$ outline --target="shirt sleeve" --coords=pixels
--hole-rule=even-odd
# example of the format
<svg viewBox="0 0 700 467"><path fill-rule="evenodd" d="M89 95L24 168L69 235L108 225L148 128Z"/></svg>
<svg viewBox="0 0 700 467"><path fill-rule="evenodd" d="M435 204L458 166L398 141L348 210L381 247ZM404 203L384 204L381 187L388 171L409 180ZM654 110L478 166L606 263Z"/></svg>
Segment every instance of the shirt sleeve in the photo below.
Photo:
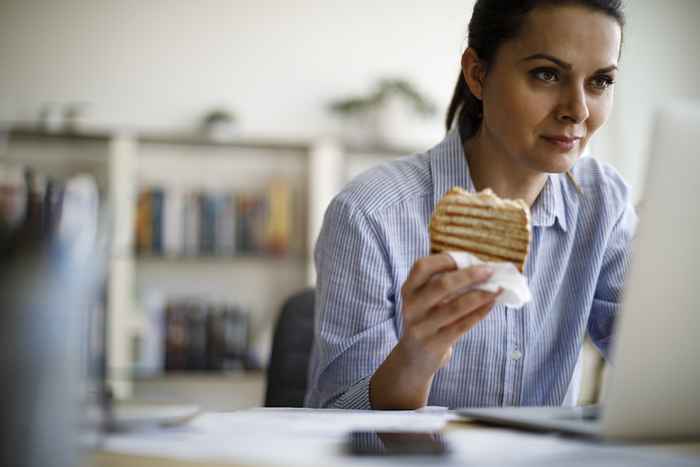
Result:
<svg viewBox="0 0 700 467"><path fill-rule="evenodd" d="M336 197L327 210L315 250L315 262L317 274L315 337L310 364L306 405L312 407L326 407L356 409L371 409L369 394L370 378L398 341L394 317L395 309L392 274L384 242L377 227L365 213Z"/></svg>
<svg viewBox="0 0 700 467"><path fill-rule="evenodd" d="M626 273L629 268L631 256L632 239L636 229L638 219L632 204L626 203L622 213L615 224L610 235L603 258L602 266L596 286L592 307L588 323L588 331L594 343L606 359L609 360L609 353L613 330L615 317L621 305L622 290Z"/></svg>

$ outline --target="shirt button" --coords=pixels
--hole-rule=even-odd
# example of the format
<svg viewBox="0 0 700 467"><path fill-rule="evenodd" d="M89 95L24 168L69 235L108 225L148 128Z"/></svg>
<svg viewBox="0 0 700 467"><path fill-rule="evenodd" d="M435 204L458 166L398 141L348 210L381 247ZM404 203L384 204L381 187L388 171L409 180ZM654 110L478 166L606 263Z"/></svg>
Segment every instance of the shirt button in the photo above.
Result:
<svg viewBox="0 0 700 467"><path fill-rule="evenodd" d="M523 355L519 350L514 350L510 355L511 359L516 361L521 359Z"/></svg>

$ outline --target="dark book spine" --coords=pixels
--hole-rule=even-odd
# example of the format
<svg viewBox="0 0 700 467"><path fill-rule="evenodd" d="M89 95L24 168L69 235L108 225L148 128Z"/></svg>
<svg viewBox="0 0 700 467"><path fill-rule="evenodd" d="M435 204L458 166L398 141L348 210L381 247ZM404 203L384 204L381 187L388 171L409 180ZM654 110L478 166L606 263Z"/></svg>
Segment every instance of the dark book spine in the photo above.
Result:
<svg viewBox="0 0 700 467"><path fill-rule="evenodd" d="M201 254L210 255L214 253L214 209L211 196L202 192L198 197L200 215L199 222L200 229L199 244L199 249Z"/></svg>
<svg viewBox="0 0 700 467"><path fill-rule="evenodd" d="M206 196L207 216L207 235L206 239L207 253L213 255L217 253L216 244L216 236L217 214L216 198L214 194L209 194Z"/></svg>
<svg viewBox="0 0 700 467"><path fill-rule="evenodd" d="M187 335L188 337L186 351L186 369L196 371L205 370L207 366L206 343L207 338L206 325L206 308L202 303L196 303L188 311L186 320L187 326Z"/></svg>
<svg viewBox="0 0 700 467"><path fill-rule="evenodd" d="M165 359L164 366L166 371L180 371L186 369L186 356L185 352L187 344L187 333L184 310L181 305L174 304L170 304L166 306L165 317Z"/></svg>
<svg viewBox="0 0 700 467"><path fill-rule="evenodd" d="M253 251L257 254L262 254L267 253L266 242L266 235L268 220L268 210L269 206L268 201L267 194L259 194L254 197L254 202L252 216L252 225Z"/></svg>
<svg viewBox="0 0 700 467"><path fill-rule="evenodd" d="M239 193L236 197L236 203L238 216L236 226L236 238L237 242L236 249L238 253L250 253L250 246L249 235L250 237L249 227L250 205L248 196L244 193Z"/></svg>
<svg viewBox="0 0 700 467"><path fill-rule="evenodd" d="M151 193L151 201L152 209L151 213L152 217L152 252L157 255L161 255L164 253L163 244L163 220L164 198L164 192L160 189L154 189Z"/></svg>
<svg viewBox="0 0 700 467"><path fill-rule="evenodd" d="M225 356L224 323L222 310L217 307L213 306L209 308L207 316L207 369L213 371L218 371L224 368L223 364Z"/></svg>

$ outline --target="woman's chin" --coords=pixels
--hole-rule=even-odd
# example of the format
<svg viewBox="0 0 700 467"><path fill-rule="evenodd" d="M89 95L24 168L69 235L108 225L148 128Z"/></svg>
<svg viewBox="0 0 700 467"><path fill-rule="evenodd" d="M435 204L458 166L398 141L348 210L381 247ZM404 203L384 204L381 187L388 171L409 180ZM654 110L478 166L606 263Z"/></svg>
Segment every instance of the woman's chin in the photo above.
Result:
<svg viewBox="0 0 700 467"><path fill-rule="evenodd" d="M551 173L563 173L569 171L574 165L580 156L577 152L572 151L571 153L553 155L549 154L531 161L531 167L540 172Z"/></svg>

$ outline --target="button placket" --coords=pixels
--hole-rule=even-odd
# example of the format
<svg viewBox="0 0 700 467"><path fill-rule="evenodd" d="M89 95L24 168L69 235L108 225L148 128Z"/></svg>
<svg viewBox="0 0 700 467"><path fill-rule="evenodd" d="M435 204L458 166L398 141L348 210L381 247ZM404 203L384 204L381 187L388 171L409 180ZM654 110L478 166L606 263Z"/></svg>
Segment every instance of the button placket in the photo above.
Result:
<svg viewBox="0 0 700 467"><path fill-rule="evenodd" d="M509 307L505 307L506 325L506 360L503 399L503 406L512 406L513 404L515 368L514 367L515 363L511 357L512 350L514 342L514 328L513 311Z"/></svg>

